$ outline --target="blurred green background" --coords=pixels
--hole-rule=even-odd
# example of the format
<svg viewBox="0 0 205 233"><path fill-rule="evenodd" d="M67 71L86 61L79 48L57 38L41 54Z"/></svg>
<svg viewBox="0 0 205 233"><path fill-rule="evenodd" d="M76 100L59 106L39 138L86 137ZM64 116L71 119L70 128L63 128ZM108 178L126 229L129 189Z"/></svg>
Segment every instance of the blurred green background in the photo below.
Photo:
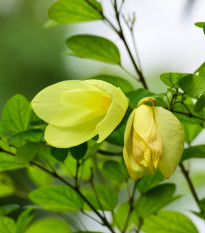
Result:
<svg viewBox="0 0 205 233"><path fill-rule="evenodd" d="M62 27L45 29L43 25L48 20L47 13L48 7L55 1L47 0L1 0L0 3L0 107L1 111L7 100L16 93L21 93L31 100L36 93L42 88L51 84L69 77L65 77L65 74L60 55L64 48L65 31Z"/></svg>

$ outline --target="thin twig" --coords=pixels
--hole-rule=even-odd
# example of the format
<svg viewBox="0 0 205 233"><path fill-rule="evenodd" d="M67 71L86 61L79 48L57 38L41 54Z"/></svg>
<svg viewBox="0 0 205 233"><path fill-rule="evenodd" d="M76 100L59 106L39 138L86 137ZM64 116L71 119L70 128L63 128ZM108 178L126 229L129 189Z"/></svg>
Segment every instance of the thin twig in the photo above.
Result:
<svg viewBox="0 0 205 233"><path fill-rule="evenodd" d="M123 231L121 232L124 233L125 233L127 229L128 225L131 215L132 212L134 208L134 202L135 194L137 187L136 189L137 182L135 182L133 188L132 194L129 200L129 206L130 204L129 210L126 221L124 227Z"/></svg>
<svg viewBox="0 0 205 233"><path fill-rule="evenodd" d="M199 203L200 201L197 194L193 184L189 176L189 173L185 168L183 164L184 163L180 163L179 165L183 174L184 174L184 178L185 177L188 184L191 192L198 206L199 206ZM199 208L200 210L200 207Z"/></svg>

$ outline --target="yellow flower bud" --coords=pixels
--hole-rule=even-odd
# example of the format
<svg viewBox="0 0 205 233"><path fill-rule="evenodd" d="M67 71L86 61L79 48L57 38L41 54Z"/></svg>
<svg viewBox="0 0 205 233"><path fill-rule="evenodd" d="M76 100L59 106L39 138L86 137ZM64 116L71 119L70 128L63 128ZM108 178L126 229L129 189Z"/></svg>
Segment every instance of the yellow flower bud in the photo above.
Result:
<svg viewBox="0 0 205 233"><path fill-rule="evenodd" d="M164 109L161 107L150 106L143 104L146 102L151 101L155 104L155 99L149 97L140 101L137 108L133 110L128 120L125 131L124 140L124 146L123 153L124 159L130 175L132 179L136 180L149 173L154 173L154 169L159 168L159 169L165 178L169 178L175 170L179 162L183 152L184 146L184 135L182 126L178 119L169 111Z"/></svg>
<svg viewBox="0 0 205 233"><path fill-rule="evenodd" d="M50 86L44 89L34 97L31 103L34 111L40 118L49 123L45 131L45 139L47 143L55 147L66 148L78 145L88 140L97 135L99 135L98 142L102 142L105 138L109 136L116 127L121 121L128 107L128 100L121 90L106 82L98 80L86 80L84 81L74 80L64 81Z"/></svg>

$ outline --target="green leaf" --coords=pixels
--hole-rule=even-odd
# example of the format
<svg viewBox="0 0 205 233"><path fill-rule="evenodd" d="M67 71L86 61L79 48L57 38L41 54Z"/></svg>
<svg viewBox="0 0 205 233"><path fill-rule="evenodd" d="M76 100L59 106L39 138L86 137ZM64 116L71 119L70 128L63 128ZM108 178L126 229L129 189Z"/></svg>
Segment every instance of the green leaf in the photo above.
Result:
<svg viewBox="0 0 205 233"><path fill-rule="evenodd" d="M119 146L123 146L124 144L124 133L126 124L125 126L125 123L122 127L117 130L115 130L107 139L106 137L106 141L107 141L115 145Z"/></svg>
<svg viewBox="0 0 205 233"><path fill-rule="evenodd" d="M24 233L29 224L32 220L34 217L34 209L30 208L31 209L28 209L21 213L17 220L16 225L16 233Z"/></svg>
<svg viewBox="0 0 205 233"><path fill-rule="evenodd" d="M129 212L130 206L128 202L125 202L121 204L120 205L117 209L115 213L115 216L114 221L117 227L120 231L124 231L122 230L124 229L127 218ZM132 222L132 218L135 218L135 222L139 220L137 218L134 214L136 213L132 212L130 218L129 222L128 223L128 228L129 226Z"/></svg>
<svg viewBox="0 0 205 233"><path fill-rule="evenodd" d="M205 22L198 22L194 24L196 25L195 26L202 28L203 28L204 35L205 33Z"/></svg>
<svg viewBox="0 0 205 233"><path fill-rule="evenodd" d="M179 81L179 85L180 87L185 93L194 98L196 98L205 91L205 77L203 76L199 76L190 74L184 77Z"/></svg>
<svg viewBox="0 0 205 233"><path fill-rule="evenodd" d="M87 21L102 20L103 18L102 14L100 12L102 11L100 3L95 0L59 0L50 7L48 11L48 16L49 14L50 19L60 24L69 24L83 22Z"/></svg>
<svg viewBox="0 0 205 233"><path fill-rule="evenodd" d="M123 181L128 178L128 174L125 174L121 164L119 162L111 160L107 160L109 161L105 161L103 165L102 170L103 174L109 179L114 180Z"/></svg>
<svg viewBox="0 0 205 233"><path fill-rule="evenodd" d="M83 202L80 196L71 188L67 186L58 185L56 186L48 186L39 188L33 191L29 194L29 198L35 203L50 211L62 212L75 211L82 209L83 205Z"/></svg>
<svg viewBox="0 0 205 233"><path fill-rule="evenodd" d="M205 62L204 62L200 65L199 69L198 67L197 69L194 73L194 74L198 74L200 76L205 76Z"/></svg>
<svg viewBox="0 0 205 233"><path fill-rule="evenodd" d="M145 193L146 192L150 189L154 187L158 184L164 180L164 179L160 171L158 170L156 170L154 175L150 174L146 176L139 180L137 184L137 188L141 193Z"/></svg>
<svg viewBox="0 0 205 233"><path fill-rule="evenodd" d="M63 162L66 158L68 154L69 150L68 148L59 148L51 147L51 153L54 157L56 159L61 162Z"/></svg>
<svg viewBox="0 0 205 233"><path fill-rule="evenodd" d="M10 137L9 138L8 140L10 144L11 144L17 147L21 147L25 145L27 141L34 142L39 142L41 141L43 136L43 132L41 130L37 129L31 129L33 130L29 130L15 134Z"/></svg>
<svg viewBox="0 0 205 233"><path fill-rule="evenodd" d="M114 190L110 188L105 185L97 185L95 188L96 193L93 191L89 189L83 189L82 191L83 193L86 197L93 205L96 209L107 211L111 211L115 209L116 205L117 205L118 199L117 195ZM96 197L97 194L97 199Z"/></svg>
<svg viewBox="0 0 205 233"><path fill-rule="evenodd" d="M181 120L181 123L183 127L184 131L184 141L188 143L190 143L199 135L202 130L202 127L200 125L191 123Z"/></svg>
<svg viewBox="0 0 205 233"><path fill-rule="evenodd" d="M156 213L157 211L161 209L168 204L177 198L175 197L173 197L175 190L176 189L174 184L162 184L151 189L141 196L138 200L136 204L135 210L139 218L146 218L152 214Z"/></svg>
<svg viewBox="0 0 205 233"><path fill-rule="evenodd" d="M78 160L84 157L87 151L88 147L87 142L83 143L77 146L70 148L70 152L73 157L77 160Z"/></svg>
<svg viewBox="0 0 205 233"><path fill-rule="evenodd" d="M79 56L78 57L91 59L104 62L107 63L119 65L121 61L119 51L116 45L108 39L96 36L90 35L78 35L70 37L66 40L67 47L73 52L69 55Z"/></svg>
<svg viewBox="0 0 205 233"><path fill-rule="evenodd" d="M25 232L26 233L70 233L72 232L70 228L67 224L66 222L61 219L57 218L50 217L48 218L43 218L34 222Z"/></svg>
<svg viewBox="0 0 205 233"><path fill-rule="evenodd" d="M203 93L199 98L196 103L195 106L194 111L197 112L201 112L205 106L205 93Z"/></svg>
<svg viewBox="0 0 205 233"><path fill-rule="evenodd" d="M12 154L15 154L16 152L16 148L9 145L8 142L2 141L0 138L0 148L4 149L3 150L3 151L8 152Z"/></svg>
<svg viewBox="0 0 205 233"><path fill-rule="evenodd" d="M13 219L6 217L4 217L0 216L0 232L3 233L15 233L15 223Z"/></svg>
<svg viewBox="0 0 205 233"><path fill-rule="evenodd" d="M147 233L198 233L198 230L189 218L181 213L173 211L159 211L157 215L149 217L147 220L146 218L142 227L142 230Z"/></svg>
<svg viewBox="0 0 205 233"><path fill-rule="evenodd" d="M199 201L199 206L201 211L205 212L205 198Z"/></svg>
<svg viewBox="0 0 205 233"><path fill-rule="evenodd" d="M9 205L0 206L0 216L9 214L10 213L18 209L19 207L19 205L15 204L7 204Z"/></svg>
<svg viewBox="0 0 205 233"><path fill-rule="evenodd" d="M0 172L3 171L7 171L11 170L20 169L24 167L26 166L21 164L16 163L15 157L11 155L4 152L0 152Z"/></svg>
<svg viewBox="0 0 205 233"><path fill-rule="evenodd" d="M168 73L164 73L160 75L160 78L162 82L168 86L172 87L170 88L174 88L178 89L179 87L178 82L180 82L178 81L189 74L187 73L178 73L170 72Z"/></svg>
<svg viewBox="0 0 205 233"><path fill-rule="evenodd" d="M196 216L204 220L205 220L205 214L204 214L200 212L192 211L190 212L196 215Z"/></svg>
<svg viewBox="0 0 205 233"><path fill-rule="evenodd" d="M143 98L148 97L152 97L156 99L156 105L159 106L165 107L166 105L164 100L163 99L164 94L156 94L151 92L146 89L142 88L140 88L134 91L132 91L128 93L126 93L126 95L129 99L129 106L134 109L135 108L136 108L139 101Z"/></svg>
<svg viewBox="0 0 205 233"><path fill-rule="evenodd" d="M181 162L191 158L205 158L205 145L196 145L198 146L194 146L184 149L184 150L181 160Z"/></svg>
<svg viewBox="0 0 205 233"><path fill-rule="evenodd" d="M100 75L96 76L88 78L86 79L95 79L105 81L112 84L113 85L120 88L124 93L129 92L134 90L134 88L133 86L130 82L123 78L117 76L105 75Z"/></svg>
<svg viewBox="0 0 205 233"><path fill-rule="evenodd" d="M32 182L38 186L43 186L48 185L52 183L53 179L52 175L51 175L46 172L35 166L29 166L27 170L28 177L30 178ZM40 176L40 180L39 178Z"/></svg>
<svg viewBox="0 0 205 233"><path fill-rule="evenodd" d="M40 144L38 143L28 142L22 147L18 148L16 154L15 158L17 163L20 164L26 164L34 158L38 152L40 147Z"/></svg>
<svg viewBox="0 0 205 233"><path fill-rule="evenodd" d="M203 26L205 23L205 22L196 22L194 25L198 27L203 28Z"/></svg>
<svg viewBox="0 0 205 233"><path fill-rule="evenodd" d="M2 114L2 118L3 128L6 130L8 130L14 133L17 133L25 131L28 129L29 120L30 118L31 106L30 104L24 96L18 94L18 95L13 96L6 104L3 110Z"/></svg>

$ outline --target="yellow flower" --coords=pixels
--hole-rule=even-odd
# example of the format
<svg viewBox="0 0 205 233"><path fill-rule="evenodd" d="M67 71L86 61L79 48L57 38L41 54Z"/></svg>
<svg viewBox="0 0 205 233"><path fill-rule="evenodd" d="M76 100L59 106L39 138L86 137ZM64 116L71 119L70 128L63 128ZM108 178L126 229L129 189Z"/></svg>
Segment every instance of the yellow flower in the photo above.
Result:
<svg viewBox="0 0 205 233"><path fill-rule="evenodd" d="M128 120L125 131L124 140L124 146L123 153L124 159L130 175L132 179L136 180L149 173L153 173L154 169L159 168L159 169L165 178L169 178L175 170L180 160L184 147L184 135L182 126L178 119L169 111L159 107L145 105L144 103L150 101L155 102L155 99L149 97L144 99L139 103L137 108L133 110Z"/></svg>
<svg viewBox="0 0 205 233"><path fill-rule="evenodd" d="M106 82L98 80L88 80L84 81L74 80L70 80L57 83L46 88L36 95L31 104L35 113L42 119L48 123L49 123L45 131L45 139L49 145L61 148L66 148L78 145L92 138L98 134L99 135L98 142L102 142L107 137L111 134L111 133L121 121L128 107L128 100L121 90Z"/></svg>

